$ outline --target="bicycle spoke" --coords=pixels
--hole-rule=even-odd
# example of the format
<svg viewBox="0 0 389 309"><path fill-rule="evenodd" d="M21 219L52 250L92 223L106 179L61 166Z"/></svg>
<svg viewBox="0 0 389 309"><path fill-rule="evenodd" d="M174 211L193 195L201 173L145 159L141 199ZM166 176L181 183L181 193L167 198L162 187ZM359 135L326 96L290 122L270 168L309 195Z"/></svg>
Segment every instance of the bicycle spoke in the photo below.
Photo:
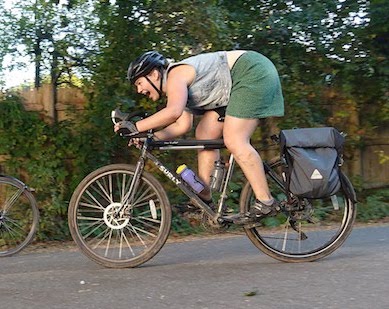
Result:
<svg viewBox="0 0 389 309"><path fill-rule="evenodd" d="M137 231L142 232L142 234L153 237L153 238L157 237L157 235L148 231L145 229L140 228L136 226L131 225L131 229L135 232L136 236L141 240L142 244L144 244L143 241L142 241L140 236Z"/></svg>
<svg viewBox="0 0 389 309"><path fill-rule="evenodd" d="M130 252L131 252L132 256L136 256L135 252L133 251L132 247L124 233L123 234L123 238L124 238L128 248L129 248Z"/></svg>
<svg viewBox="0 0 389 309"><path fill-rule="evenodd" d="M86 193L96 204L97 207L101 209L104 209L104 207L91 192L92 191L87 190Z"/></svg>
<svg viewBox="0 0 389 309"><path fill-rule="evenodd" d="M95 220L98 222L94 222L96 223L86 225L85 223L81 223L80 226L80 231L83 232L89 231L88 233L84 235L84 239L86 239L95 234L95 232L97 232L103 227L105 227L104 222L103 220ZM89 218L86 220L94 220ZM98 233L96 237L98 237L100 236Z"/></svg>
<svg viewBox="0 0 389 309"><path fill-rule="evenodd" d="M96 181L97 184L101 191L101 193L99 190L95 189L97 193L98 193L110 203L113 203L113 200L112 191L109 191L109 188L106 188L106 186L102 184L101 183L100 181Z"/></svg>
<svg viewBox="0 0 389 309"><path fill-rule="evenodd" d="M16 239L16 236L19 236L19 238L26 235L26 234L23 229L23 227L14 220L8 218L6 222L3 223L3 227L10 235L11 236Z"/></svg>
<svg viewBox="0 0 389 309"><path fill-rule="evenodd" d="M14 194L7 199L3 205L3 213L6 214L8 210L12 207L21 195L23 193L24 189L18 189Z"/></svg>

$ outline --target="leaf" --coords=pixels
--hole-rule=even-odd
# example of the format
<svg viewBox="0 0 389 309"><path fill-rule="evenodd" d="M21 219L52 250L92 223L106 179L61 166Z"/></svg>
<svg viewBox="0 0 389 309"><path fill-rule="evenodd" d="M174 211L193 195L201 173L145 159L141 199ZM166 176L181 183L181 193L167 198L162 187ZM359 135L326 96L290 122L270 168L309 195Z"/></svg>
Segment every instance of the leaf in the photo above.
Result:
<svg viewBox="0 0 389 309"><path fill-rule="evenodd" d="M248 296L249 297L257 295L258 291L257 288L256 290L248 291L244 293L244 296Z"/></svg>

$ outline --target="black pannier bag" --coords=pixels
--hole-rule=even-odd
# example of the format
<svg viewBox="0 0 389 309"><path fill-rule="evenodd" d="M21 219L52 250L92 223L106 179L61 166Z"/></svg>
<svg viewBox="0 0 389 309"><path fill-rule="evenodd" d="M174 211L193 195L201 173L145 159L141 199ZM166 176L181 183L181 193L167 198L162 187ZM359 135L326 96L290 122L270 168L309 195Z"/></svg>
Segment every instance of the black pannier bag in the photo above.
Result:
<svg viewBox="0 0 389 309"><path fill-rule="evenodd" d="M342 160L342 154L344 141L344 137L335 128L329 127L321 128L306 128L286 130L281 130L280 137L281 153L286 161L285 180L287 189L296 196L311 199L328 197L335 194L340 190L341 186L340 167Z"/></svg>

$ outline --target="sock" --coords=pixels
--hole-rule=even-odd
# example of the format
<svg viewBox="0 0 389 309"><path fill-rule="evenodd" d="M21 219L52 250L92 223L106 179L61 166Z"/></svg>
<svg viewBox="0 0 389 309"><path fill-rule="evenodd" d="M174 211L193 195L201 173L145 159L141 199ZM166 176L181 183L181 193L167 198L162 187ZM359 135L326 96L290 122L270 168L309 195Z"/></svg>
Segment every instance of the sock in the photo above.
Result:
<svg viewBox="0 0 389 309"><path fill-rule="evenodd" d="M258 199L256 199L256 201L264 205L268 206L272 206L272 205L274 202L274 198L271 198L273 199L262 201L261 201Z"/></svg>

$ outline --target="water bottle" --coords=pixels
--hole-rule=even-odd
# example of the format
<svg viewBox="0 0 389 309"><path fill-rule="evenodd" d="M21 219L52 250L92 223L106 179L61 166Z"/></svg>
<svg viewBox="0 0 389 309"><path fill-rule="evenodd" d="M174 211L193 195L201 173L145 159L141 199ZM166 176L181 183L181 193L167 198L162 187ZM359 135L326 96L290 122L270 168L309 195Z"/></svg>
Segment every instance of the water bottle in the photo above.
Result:
<svg viewBox="0 0 389 309"><path fill-rule="evenodd" d="M225 172L225 163L221 160L220 159L214 162L214 168L213 172L211 176L210 186L211 190L218 192L220 192L222 191L223 183Z"/></svg>
<svg viewBox="0 0 389 309"><path fill-rule="evenodd" d="M195 173L184 164L182 164L177 168L176 173L180 175L181 177L197 194L204 190L205 186L204 185L197 177Z"/></svg>

